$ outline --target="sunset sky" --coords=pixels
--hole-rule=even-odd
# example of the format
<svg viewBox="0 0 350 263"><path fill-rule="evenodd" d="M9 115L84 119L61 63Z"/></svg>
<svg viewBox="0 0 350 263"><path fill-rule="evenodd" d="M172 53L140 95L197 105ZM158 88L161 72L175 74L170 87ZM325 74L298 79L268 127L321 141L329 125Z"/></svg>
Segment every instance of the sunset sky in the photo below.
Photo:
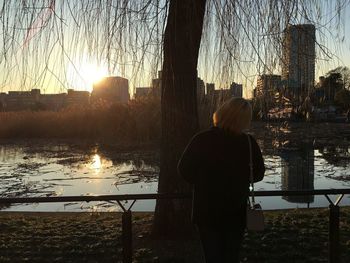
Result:
<svg viewBox="0 0 350 263"><path fill-rule="evenodd" d="M93 82L106 75L118 75L130 79L130 89L140 86L149 86L152 79L161 67L161 35L149 30L153 27L162 32L164 24L165 11L160 12L159 17L146 23L142 22L137 26L126 23L125 33L119 28L113 33L113 22L111 18L110 9L101 7L97 12L95 7L89 10L89 1L70 2L62 0L46 0L43 8L36 9L29 7L23 8L22 3L8 5L8 10L0 21L0 92L5 92L9 90L29 90L33 88L40 88L43 93L54 93L65 92L69 88L91 91ZM268 61L260 62L250 52L251 47L241 46L238 51L240 61L239 66L223 63L225 57L215 49L216 37L214 32L210 42L202 45L206 51L201 53L199 61L199 76L206 82L215 82L217 87L228 87L232 81L243 83L245 94L248 98L250 93L256 82L256 76L262 73L280 73L278 65L272 66L267 71L264 63L270 65ZM340 23L336 23L337 14L336 10L326 10L328 6L323 9L324 14L319 24L316 24L317 39L322 46L317 47L316 78L337 66L350 66L350 5L345 3ZM256 50L263 57L276 56L274 49L268 55L265 47L256 45ZM72 10L81 10L76 15L72 15ZM261 32L259 28L251 31L257 30L257 35ZM296 22L308 22L303 19ZM5 22L9 24L4 27ZM150 13L155 11L150 9ZM126 42L130 40L132 44Z"/></svg>

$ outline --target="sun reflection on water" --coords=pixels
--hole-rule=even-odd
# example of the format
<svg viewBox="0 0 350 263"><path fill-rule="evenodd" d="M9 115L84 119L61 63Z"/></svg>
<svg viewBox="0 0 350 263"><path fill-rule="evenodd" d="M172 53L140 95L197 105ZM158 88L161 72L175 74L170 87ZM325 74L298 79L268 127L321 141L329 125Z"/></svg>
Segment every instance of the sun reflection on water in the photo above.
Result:
<svg viewBox="0 0 350 263"><path fill-rule="evenodd" d="M91 168L95 170L96 173L98 173L102 167L102 164L100 155L96 154L95 154L92 159Z"/></svg>

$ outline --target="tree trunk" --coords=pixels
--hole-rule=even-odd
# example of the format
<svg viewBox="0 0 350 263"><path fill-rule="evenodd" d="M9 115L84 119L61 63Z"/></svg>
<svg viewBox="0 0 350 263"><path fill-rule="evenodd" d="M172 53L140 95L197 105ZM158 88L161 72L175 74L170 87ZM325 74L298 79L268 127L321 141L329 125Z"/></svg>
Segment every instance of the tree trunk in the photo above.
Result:
<svg viewBox="0 0 350 263"><path fill-rule="evenodd" d="M162 74L162 99L161 103L162 117L162 131L160 172L158 189L158 193L186 193L191 192L191 187L177 174L177 163L186 145L199 128L198 120L196 90L197 86L197 66L200 43L202 34L203 22L206 0L170 0L169 13L164 39L164 58ZM154 233L159 236L186 235L191 228L190 218L191 210L191 200L158 200L156 206L154 228Z"/></svg>

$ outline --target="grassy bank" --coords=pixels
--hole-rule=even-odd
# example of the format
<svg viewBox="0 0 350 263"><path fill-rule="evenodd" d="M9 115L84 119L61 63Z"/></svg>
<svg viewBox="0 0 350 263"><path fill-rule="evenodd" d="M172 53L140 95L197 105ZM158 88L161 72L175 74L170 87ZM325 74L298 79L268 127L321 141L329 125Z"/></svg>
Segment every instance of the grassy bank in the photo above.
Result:
<svg viewBox="0 0 350 263"><path fill-rule="evenodd" d="M121 262L122 253L121 246L121 219L119 213L10 213L2 212L0 216L0 262ZM248 233L243 244L242 262L327 262L328 252L328 209L310 209L266 212L267 229L262 233ZM153 217L152 213L133 213L134 245L134 262L203 262L198 238L183 241L153 239L150 234ZM341 262L350 262L350 208L341 208Z"/></svg>

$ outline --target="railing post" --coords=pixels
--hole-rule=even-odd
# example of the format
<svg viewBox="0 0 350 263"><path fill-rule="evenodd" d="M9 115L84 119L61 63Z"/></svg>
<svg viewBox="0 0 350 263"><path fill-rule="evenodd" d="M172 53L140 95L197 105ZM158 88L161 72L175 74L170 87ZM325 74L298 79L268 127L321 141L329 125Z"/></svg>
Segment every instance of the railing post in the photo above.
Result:
<svg viewBox="0 0 350 263"><path fill-rule="evenodd" d="M132 215L130 210L127 210L123 212L122 217L122 233L123 253L123 263L132 263L132 255L133 251L132 246Z"/></svg>
<svg viewBox="0 0 350 263"><path fill-rule="evenodd" d="M329 262L332 263L338 263L339 261L339 210L339 206L332 203L329 206Z"/></svg>

